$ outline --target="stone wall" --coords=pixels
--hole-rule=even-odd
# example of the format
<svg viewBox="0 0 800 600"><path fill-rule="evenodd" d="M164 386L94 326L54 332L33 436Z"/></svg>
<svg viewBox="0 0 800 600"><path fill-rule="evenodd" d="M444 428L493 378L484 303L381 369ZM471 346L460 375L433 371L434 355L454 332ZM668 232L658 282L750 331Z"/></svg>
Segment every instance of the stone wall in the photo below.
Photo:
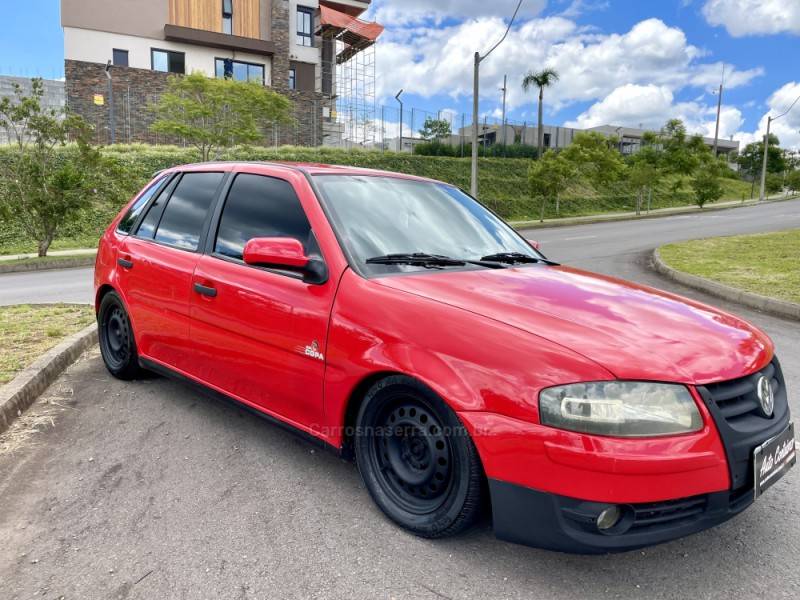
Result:
<svg viewBox="0 0 800 600"><path fill-rule="evenodd" d="M164 73L149 70L112 66L116 142L121 143L143 142L148 143L163 143L175 140L160 139L149 130L154 118L148 106L156 101L166 89L169 75ZM107 144L111 142L109 89L104 64L66 60L65 65L66 91L66 101L68 110L85 118L95 129L97 143ZM102 96L102 104L95 103L95 96Z"/></svg>

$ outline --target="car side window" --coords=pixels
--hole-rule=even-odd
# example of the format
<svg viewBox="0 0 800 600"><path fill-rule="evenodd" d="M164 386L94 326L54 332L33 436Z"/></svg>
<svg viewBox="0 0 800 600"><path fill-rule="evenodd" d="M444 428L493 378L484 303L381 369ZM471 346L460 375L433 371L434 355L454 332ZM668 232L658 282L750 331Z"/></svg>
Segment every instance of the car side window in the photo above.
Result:
<svg viewBox="0 0 800 600"><path fill-rule="evenodd" d="M162 176L153 182L139 197L120 221L117 227L117 231L123 234L128 235L141 214L149 202L162 186L168 176Z"/></svg>
<svg viewBox="0 0 800 600"><path fill-rule="evenodd" d="M192 172L184 174L174 191L170 197L156 228L153 240L183 249L194 251L198 248L203 226L206 220L210 208L216 196L218 188L224 177L223 173ZM153 226L148 222L148 227Z"/></svg>
<svg viewBox="0 0 800 600"><path fill-rule="evenodd" d="M140 224L135 234L138 237L149 239L153 239L165 207L168 200L177 183L180 178L176 176L171 183L162 189L154 201L150 206Z"/></svg>
<svg viewBox="0 0 800 600"><path fill-rule="evenodd" d="M239 260L242 259L244 247L248 241L254 238L275 237L297 239L302 243L308 256L312 257L319 256L320 252L309 222L300 202L291 184L284 180L265 176L249 174L240 174L235 179L228 194L221 216L214 248L215 254Z"/></svg>

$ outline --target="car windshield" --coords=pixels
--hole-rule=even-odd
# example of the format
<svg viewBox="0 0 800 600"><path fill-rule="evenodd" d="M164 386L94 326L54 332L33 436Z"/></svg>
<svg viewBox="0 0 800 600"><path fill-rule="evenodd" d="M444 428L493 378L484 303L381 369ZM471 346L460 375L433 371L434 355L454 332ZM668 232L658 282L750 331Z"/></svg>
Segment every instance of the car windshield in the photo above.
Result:
<svg viewBox="0 0 800 600"><path fill-rule="evenodd" d="M535 262L544 259L511 228L479 203L453 186L439 183L410 180L388 176L319 175L314 177L340 239L358 269L367 274L394 273L429 269L484 268L479 262L486 258L511 264Z"/></svg>

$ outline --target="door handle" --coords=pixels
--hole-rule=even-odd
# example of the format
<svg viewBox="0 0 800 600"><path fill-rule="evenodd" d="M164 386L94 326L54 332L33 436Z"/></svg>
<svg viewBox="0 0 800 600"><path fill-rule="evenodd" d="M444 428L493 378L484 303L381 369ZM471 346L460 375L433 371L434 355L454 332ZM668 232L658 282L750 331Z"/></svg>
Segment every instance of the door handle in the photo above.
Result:
<svg viewBox="0 0 800 600"><path fill-rule="evenodd" d="M194 291L199 294L204 296L213 298L217 296L217 291L215 288L207 286L198 283L194 283Z"/></svg>
<svg viewBox="0 0 800 600"><path fill-rule="evenodd" d="M123 258L118 258L117 261L120 266L126 269L132 269L134 265L133 261Z"/></svg>

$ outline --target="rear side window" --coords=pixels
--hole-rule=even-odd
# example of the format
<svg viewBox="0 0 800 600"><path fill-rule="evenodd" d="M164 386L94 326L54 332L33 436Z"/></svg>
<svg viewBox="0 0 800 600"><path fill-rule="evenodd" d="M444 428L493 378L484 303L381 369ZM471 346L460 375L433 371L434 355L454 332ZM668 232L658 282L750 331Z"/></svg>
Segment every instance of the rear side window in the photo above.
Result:
<svg viewBox="0 0 800 600"><path fill-rule="evenodd" d="M224 173L185 173L181 179L170 198L157 227L154 240L180 248L194 251L198 248L202 229L207 217L209 209L215 197L219 186L223 178Z"/></svg>
<svg viewBox="0 0 800 600"><path fill-rule="evenodd" d="M135 202L118 224L117 231L126 235L130 233L135 223L149 202L162 186L167 177L165 176L158 179L145 190Z"/></svg>
<svg viewBox="0 0 800 600"><path fill-rule="evenodd" d="M300 241L309 255L320 254L316 242L311 234L311 227L298 198L290 184L283 180L259 175L239 174L230 189L221 217L214 252L221 255L241 260L245 244L252 238L277 237L293 238Z"/></svg>

